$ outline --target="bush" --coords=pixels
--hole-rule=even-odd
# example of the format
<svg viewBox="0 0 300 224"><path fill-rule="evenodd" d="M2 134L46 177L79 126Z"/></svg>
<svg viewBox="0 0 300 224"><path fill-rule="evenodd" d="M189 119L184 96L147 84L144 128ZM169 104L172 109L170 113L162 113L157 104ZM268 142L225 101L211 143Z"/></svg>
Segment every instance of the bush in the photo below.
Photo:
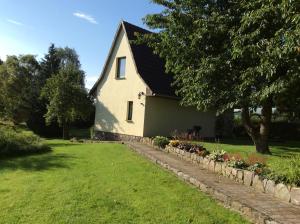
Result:
<svg viewBox="0 0 300 224"><path fill-rule="evenodd" d="M227 153L223 150L215 150L207 157L210 159L215 161L222 162L224 161L224 155Z"/></svg>
<svg viewBox="0 0 300 224"><path fill-rule="evenodd" d="M205 157L209 155L209 151L205 150L204 150L197 152L198 155L202 157Z"/></svg>
<svg viewBox="0 0 300 224"><path fill-rule="evenodd" d="M177 147L180 143L180 141L178 140L171 140L169 143L169 145L173 147Z"/></svg>
<svg viewBox="0 0 300 224"><path fill-rule="evenodd" d="M180 142L180 144L176 147L178 148L185 151L189 152L189 151L192 147L193 145L191 143L185 142Z"/></svg>
<svg viewBox="0 0 300 224"><path fill-rule="evenodd" d="M266 165L266 158L262 156L255 154L256 153L251 153L248 157L246 161L246 163L250 166L257 165L255 164L260 164L264 166Z"/></svg>
<svg viewBox="0 0 300 224"><path fill-rule="evenodd" d="M267 178L271 179L278 183L278 182L282 182L288 184L299 186L300 186L300 155L299 155L288 158L283 158L277 162L271 164L273 165L269 167L270 171L267 175ZM285 162L282 162L282 160L286 160Z"/></svg>
<svg viewBox="0 0 300 224"><path fill-rule="evenodd" d="M40 137L28 131L22 131L15 128L0 126L0 156L6 156L23 155L35 153L40 153L45 152L50 150L50 148L44 144L43 143Z"/></svg>
<svg viewBox="0 0 300 224"><path fill-rule="evenodd" d="M226 158L228 166L231 167L240 169L244 169L248 166L247 165L242 156L238 153L233 153L235 154L231 154L227 155L226 153Z"/></svg>
<svg viewBox="0 0 300 224"><path fill-rule="evenodd" d="M169 139L166 137L160 136L156 136L153 141L153 144L161 148L165 148L165 146L169 144Z"/></svg>

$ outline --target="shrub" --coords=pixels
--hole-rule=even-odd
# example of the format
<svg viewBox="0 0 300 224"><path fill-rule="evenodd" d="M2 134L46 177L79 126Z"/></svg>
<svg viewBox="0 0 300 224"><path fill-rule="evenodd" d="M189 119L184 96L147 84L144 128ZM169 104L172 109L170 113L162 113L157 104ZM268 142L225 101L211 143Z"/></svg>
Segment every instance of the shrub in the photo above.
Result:
<svg viewBox="0 0 300 224"><path fill-rule="evenodd" d="M178 140L171 140L169 143L169 145L173 147L177 147L180 143L180 141Z"/></svg>
<svg viewBox="0 0 300 224"><path fill-rule="evenodd" d="M247 167L247 170L255 172L258 175L265 175L268 171L265 165L260 163L256 163Z"/></svg>
<svg viewBox="0 0 300 224"><path fill-rule="evenodd" d="M227 153L223 150L213 150L213 152L207 157L210 159L215 161L222 162L224 161L224 155Z"/></svg>
<svg viewBox="0 0 300 224"><path fill-rule="evenodd" d="M262 156L258 155L254 153L253 153L249 155L246 161L246 163L250 166L257 165L255 164L260 164L264 166L266 165L266 158Z"/></svg>
<svg viewBox="0 0 300 224"><path fill-rule="evenodd" d="M160 136L156 136L153 141L153 144L159 147L164 148L165 148L165 146L169 144L169 139L166 137Z"/></svg>
<svg viewBox="0 0 300 224"><path fill-rule="evenodd" d="M300 155L299 155L288 158L283 158L274 163L270 166L270 172L266 174L268 178L273 180L276 182L282 182L288 184L299 186L300 186ZM281 162L283 161L281 160L286 160L285 162Z"/></svg>
<svg viewBox="0 0 300 224"><path fill-rule="evenodd" d="M196 153L198 154L198 155L202 157L207 157L205 156L209 155L209 151L205 150L203 150Z"/></svg>
<svg viewBox="0 0 300 224"><path fill-rule="evenodd" d="M193 145L190 143L186 142L182 142L176 147L178 148L185 151L189 152L189 151L192 147Z"/></svg>
<svg viewBox="0 0 300 224"><path fill-rule="evenodd" d="M248 166L247 165L242 156L238 153L233 153L235 154L229 154L229 160L227 160L227 163L229 167L231 167L240 169L244 169Z"/></svg>
<svg viewBox="0 0 300 224"><path fill-rule="evenodd" d="M44 144L43 143L40 137L28 131L21 131L14 127L14 128L0 126L0 156L7 156L24 155L28 154L45 152L50 150L50 148Z"/></svg>
<svg viewBox="0 0 300 224"><path fill-rule="evenodd" d="M193 153L195 153L196 151L196 153L201 151L205 151L206 150L203 146L198 144L193 144L195 145L192 145L189 151Z"/></svg>

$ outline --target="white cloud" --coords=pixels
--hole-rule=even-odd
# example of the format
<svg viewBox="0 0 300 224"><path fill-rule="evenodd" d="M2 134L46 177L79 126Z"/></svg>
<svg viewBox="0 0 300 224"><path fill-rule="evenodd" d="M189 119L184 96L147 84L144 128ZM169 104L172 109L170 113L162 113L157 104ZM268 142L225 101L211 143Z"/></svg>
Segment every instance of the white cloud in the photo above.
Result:
<svg viewBox="0 0 300 224"><path fill-rule="evenodd" d="M81 19L83 19L93 24L98 24L98 22L94 19L96 18L94 18L90 15L85 14L81 12L77 12L73 13L73 15Z"/></svg>
<svg viewBox="0 0 300 224"><path fill-rule="evenodd" d="M20 22L10 19L7 19L7 23L8 22L15 25L20 26L24 26L24 24Z"/></svg>

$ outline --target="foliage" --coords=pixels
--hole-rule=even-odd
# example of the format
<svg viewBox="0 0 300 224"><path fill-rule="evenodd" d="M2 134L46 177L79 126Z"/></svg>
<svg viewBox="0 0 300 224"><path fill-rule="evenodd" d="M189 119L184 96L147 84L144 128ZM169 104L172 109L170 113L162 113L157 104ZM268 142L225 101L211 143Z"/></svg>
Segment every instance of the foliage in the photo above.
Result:
<svg viewBox="0 0 300 224"><path fill-rule="evenodd" d="M256 163L247 167L247 170L254 172L258 175L262 175L261 176L265 175L268 171L267 166L266 168L265 164L260 163Z"/></svg>
<svg viewBox="0 0 300 224"><path fill-rule="evenodd" d="M174 147L178 147L178 146L180 143L180 141L178 140L171 140L169 143L170 146Z"/></svg>
<svg viewBox="0 0 300 224"><path fill-rule="evenodd" d="M240 153L235 153L233 154L229 154L229 160L227 160L227 165L230 167L241 169L245 169L247 166L247 165Z"/></svg>
<svg viewBox="0 0 300 224"><path fill-rule="evenodd" d="M224 161L224 156L226 153L226 151L222 150L213 150L208 156L208 158L215 161L222 162Z"/></svg>
<svg viewBox="0 0 300 224"><path fill-rule="evenodd" d="M269 125L271 121L272 107L291 108L295 102L299 101L298 87L300 83L299 68L300 58L300 24L299 5L296 0L288 1L283 0L273 1L258 0L250 1L245 0L239 1L211 1L201 0L197 1L183 0L176 1L170 0L152 0L165 9L160 13L145 16L145 22L150 28L158 30L158 33L152 33L140 36L138 42L145 42L161 57L166 61L166 71L174 75L174 83L183 105L194 106L203 111L212 109L216 109L220 114L229 109L242 108L244 126L256 145L258 152L269 153L268 140ZM248 108L257 108L262 107L262 113L258 116L259 120L258 126L252 123L250 117L258 115Z"/></svg>
<svg viewBox="0 0 300 224"><path fill-rule="evenodd" d="M45 145L41 138L31 132L22 130L16 126L14 126L2 125L4 124L0 125L0 157L3 156L14 156L31 154L36 153L42 153L47 152L51 149L46 145Z"/></svg>
<svg viewBox="0 0 300 224"><path fill-rule="evenodd" d="M191 143L184 141L175 140L171 140L169 144L170 145L174 147L179 148L181 150L183 150L190 153L194 153L200 156L204 157L208 155L209 155L209 153L202 145L198 144Z"/></svg>
<svg viewBox="0 0 300 224"><path fill-rule="evenodd" d="M60 54L67 56L61 62L62 66L57 74L53 75L51 78L47 79L46 83L42 90L41 95L42 99L48 100L46 118L46 123L49 124L54 121L58 123L63 128L63 132L64 138L69 138L69 127L70 123L75 121L80 118L80 119L84 119L88 118L93 107L92 104L92 100L88 97L88 93L84 87L84 72L80 69L80 65L78 60L78 56L75 51L68 48L60 49Z"/></svg>
<svg viewBox="0 0 300 224"><path fill-rule="evenodd" d="M188 142L180 142L180 144L176 147L179 148L181 150L187 151L187 152L192 148L193 144Z"/></svg>
<svg viewBox="0 0 300 224"><path fill-rule="evenodd" d="M276 182L282 182L288 184L299 186L300 186L300 155L296 155L298 156L293 156L289 158L282 158L275 163L270 167L270 171L267 175L267 178L274 180Z"/></svg>
<svg viewBox="0 0 300 224"><path fill-rule="evenodd" d="M160 136L156 136L153 140L154 145L155 145L161 148L165 148L165 146L169 144L169 139L166 137Z"/></svg>
<svg viewBox="0 0 300 224"><path fill-rule="evenodd" d="M49 137L57 137L61 136L62 132L58 126L57 122L53 122L47 125L45 120L45 116L47 109L48 100L40 98L42 88L43 88L46 83L47 79L58 73L60 68L60 62L62 59L58 52L58 48L53 44L51 44L46 55L42 59L40 63L40 70L35 77L35 87L36 91L33 100L33 107L28 119L26 123L29 128L33 131L39 135Z"/></svg>
<svg viewBox="0 0 300 224"><path fill-rule="evenodd" d="M267 161L266 157L264 157L254 153L251 153L251 154L247 156L246 163L250 166L257 164L260 164L264 166L266 165L266 159Z"/></svg>
<svg viewBox="0 0 300 224"><path fill-rule="evenodd" d="M211 153L210 152L206 150L202 150L202 151L197 152L198 155L202 157L206 157L207 156Z"/></svg>
<svg viewBox="0 0 300 224"><path fill-rule="evenodd" d="M2 116L15 122L15 123L19 123L27 120L31 112L32 108L32 101L35 91L34 78L37 73L39 69L39 65L37 61L34 56L30 55L22 55L18 57L16 56L8 56L6 60L0 67L0 112Z"/></svg>

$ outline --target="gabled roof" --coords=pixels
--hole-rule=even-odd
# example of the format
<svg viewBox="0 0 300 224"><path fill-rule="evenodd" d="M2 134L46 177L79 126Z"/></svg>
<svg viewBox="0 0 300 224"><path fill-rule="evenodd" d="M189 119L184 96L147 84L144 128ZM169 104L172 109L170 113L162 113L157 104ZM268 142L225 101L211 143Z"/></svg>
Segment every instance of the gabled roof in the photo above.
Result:
<svg viewBox="0 0 300 224"><path fill-rule="evenodd" d="M152 93L152 95L159 96L172 97L176 97L174 89L171 85L173 80L171 75L165 73L165 65L163 60L153 53L153 51L145 44L140 44L138 45L131 42L136 39L135 33L147 34L152 32L139 27L124 21L123 20L120 24L108 57L104 67L101 75L90 91L91 96L96 89L104 74L107 65L110 58L118 35L121 29L124 29L125 34L128 38L131 51L136 68L138 73Z"/></svg>

